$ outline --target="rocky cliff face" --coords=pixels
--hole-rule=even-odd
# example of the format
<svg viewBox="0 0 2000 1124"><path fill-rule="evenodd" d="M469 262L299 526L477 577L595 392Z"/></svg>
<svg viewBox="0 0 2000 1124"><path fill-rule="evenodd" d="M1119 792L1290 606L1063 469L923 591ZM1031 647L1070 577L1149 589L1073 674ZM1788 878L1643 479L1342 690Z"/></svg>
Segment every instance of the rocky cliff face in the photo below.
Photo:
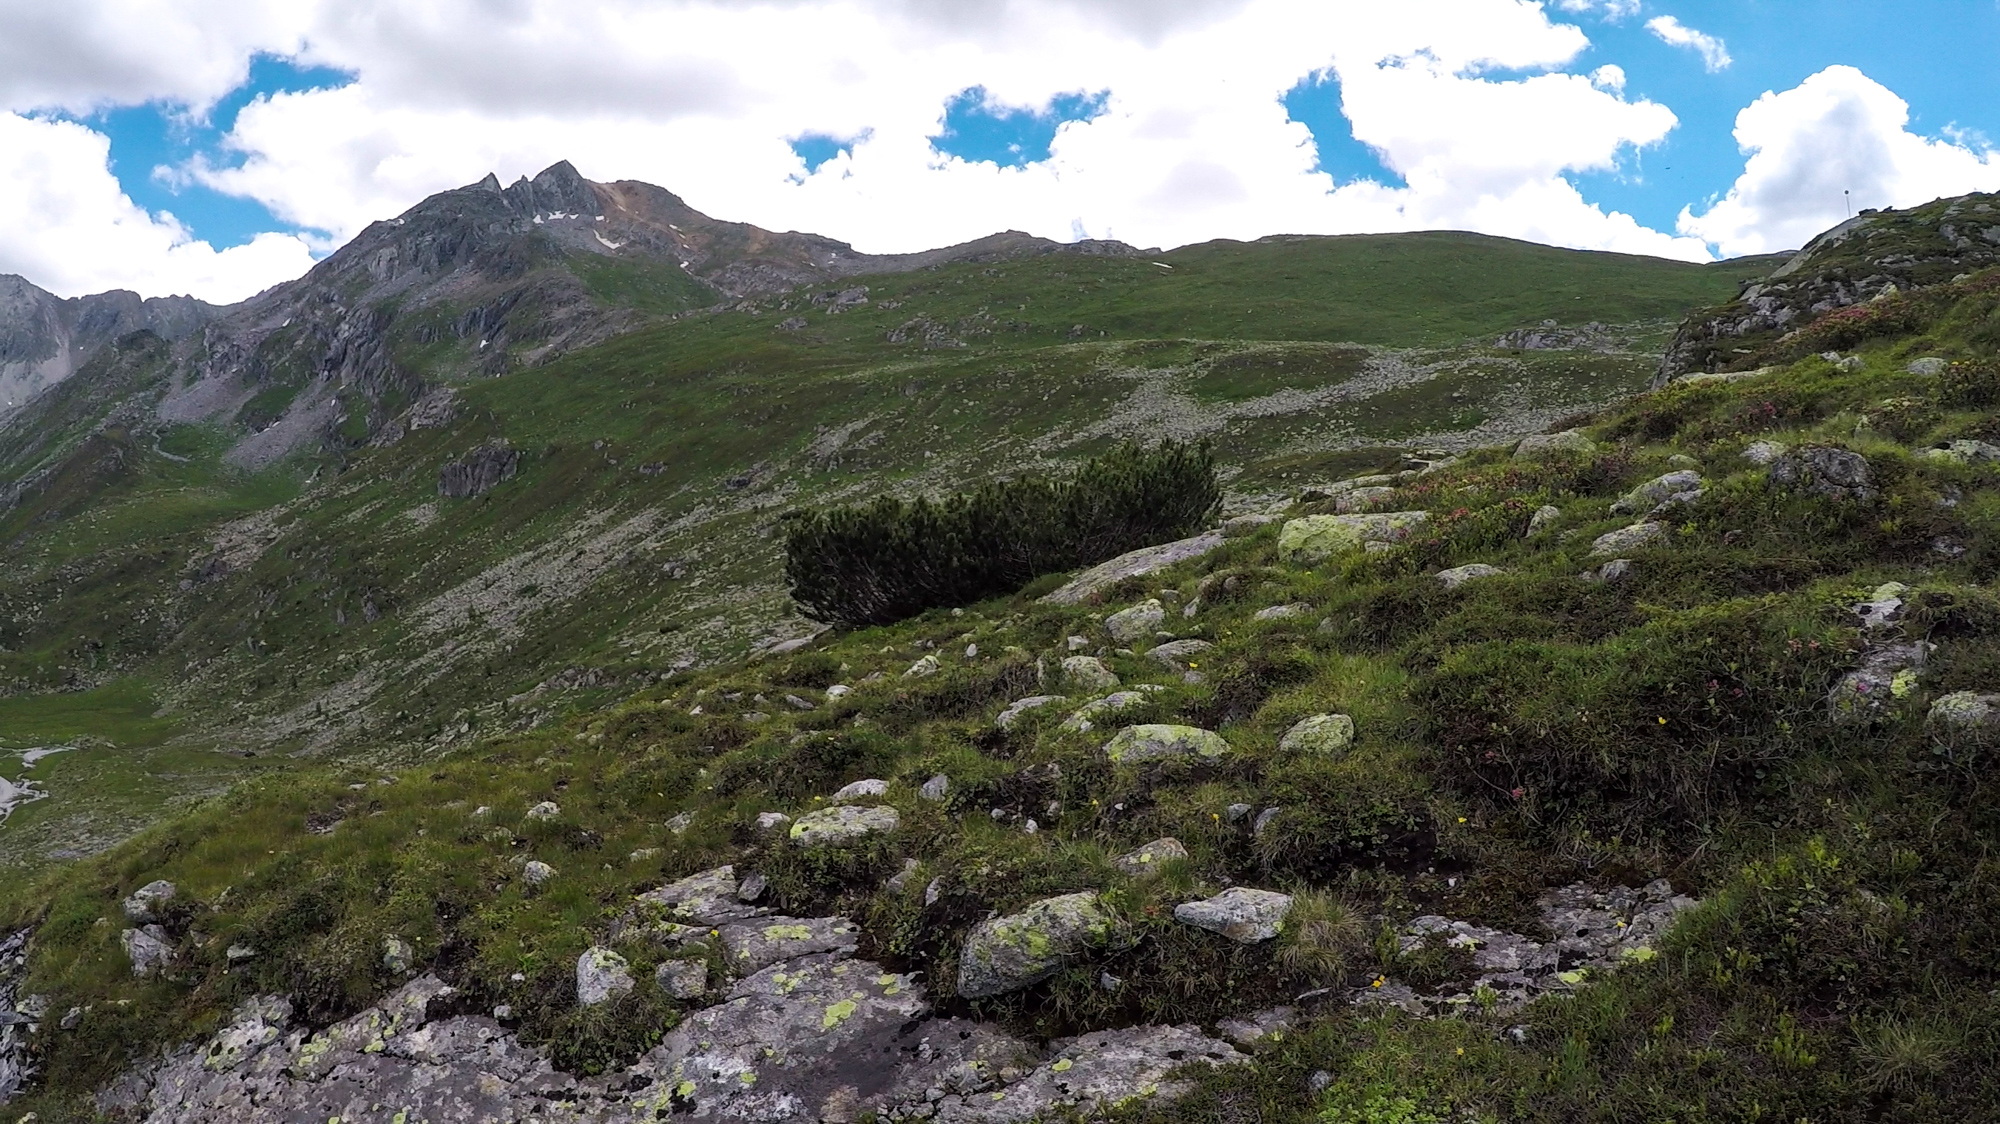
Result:
<svg viewBox="0 0 2000 1124"><path fill-rule="evenodd" d="M188 297L142 299L135 293L120 290L73 299L60 299L16 275L0 275L0 417L8 414L39 392L72 375L105 344L134 331L148 330L170 341L186 338L218 313L215 307Z"/></svg>

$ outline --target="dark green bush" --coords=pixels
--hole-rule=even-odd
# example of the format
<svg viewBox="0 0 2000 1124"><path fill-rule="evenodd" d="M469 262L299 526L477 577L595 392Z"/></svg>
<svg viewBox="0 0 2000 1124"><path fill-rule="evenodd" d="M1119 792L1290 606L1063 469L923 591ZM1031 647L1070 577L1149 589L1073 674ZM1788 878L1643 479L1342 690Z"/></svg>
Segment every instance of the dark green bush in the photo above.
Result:
<svg viewBox="0 0 2000 1124"><path fill-rule="evenodd" d="M1065 481L1030 477L992 484L936 502L923 497L909 503L886 496L870 505L791 513L785 521L786 573L793 597L807 617L847 627L891 623L936 607L961 605L1020 588L1041 575L1094 564L1131 550L1191 534L1208 524L1219 509L1221 495L1209 446L1167 441L1152 449L1129 443L1089 462Z"/></svg>

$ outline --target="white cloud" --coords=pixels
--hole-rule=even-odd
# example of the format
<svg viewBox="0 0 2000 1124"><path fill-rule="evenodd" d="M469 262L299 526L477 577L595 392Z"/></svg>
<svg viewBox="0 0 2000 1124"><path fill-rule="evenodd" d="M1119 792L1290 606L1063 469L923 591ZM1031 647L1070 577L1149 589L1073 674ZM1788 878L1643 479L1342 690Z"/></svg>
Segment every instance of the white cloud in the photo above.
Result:
<svg viewBox="0 0 2000 1124"><path fill-rule="evenodd" d="M1642 8L1641 0L1554 0L1554 7L1562 11L1575 14L1598 14L1604 19L1615 22L1636 15Z"/></svg>
<svg viewBox="0 0 2000 1124"><path fill-rule="evenodd" d="M1833 66L1811 76L1796 88L1780 93L1768 92L1738 114L1734 137L1749 157L1744 172L1724 198L1699 215L1684 209L1677 224L1680 232L1708 241L1730 256L1793 249L1847 217L1851 198L1852 209L1913 206L1941 196L2000 189L2000 152L1921 136L1908 131L1909 107L1900 97L1851 66Z"/></svg>
<svg viewBox="0 0 2000 1124"><path fill-rule="evenodd" d="M1013 227L1060 239L1077 227L1149 246L1281 232L1324 233L1454 227L1583 247L1700 258L1701 242L1654 231L1585 202L1565 177L1615 167L1622 152L1660 141L1676 123L1664 105L1625 99L1615 66L1584 76L1561 73L1590 43L1531 0L1170 0L975 0L946 6L919 0L593 0L297 0L291 22L258 30L268 44L308 43L301 61L353 71L349 87L262 98L241 112L222 158L185 169L201 183L261 201L283 220L341 238L432 193L496 171L506 180L567 157L592 179L648 179L716 216L829 234L879 252L925 248ZM929 146L948 98L979 84L1004 105L1040 105L1059 92L1111 90L1103 116L1062 128L1045 163L1008 169L941 156ZM1335 75L1357 139L1376 150L1404 184L1334 183L1317 169L1310 135L1277 100L1305 75ZM242 58L244 30L234 26L186 49L190 73L223 73ZM809 176L784 139L811 133L865 138ZM145 36L92 36L90 72L143 74L128 57ZM161 95L195 100L221 79L158 78ZM141 0L78 0L74 8L94 9ZM11 18L0 0L0 41Z"/></svg>
<svg viewBox="0 0 2000 1124"><path fill-rule="evenodd" d="M1645 26L1655 37L1672 46L1693 50L1701 56L1707 71L1714 72L1728 68L1733 62L1722 39L1688 27L1671 15L1664 15L1648 20Z"/></svg>
<svg viewBox="0 0 2000 1124"><path fill-rule="evenodd" d="M108 169L109 139L81 125L0 112L0 213L10 217L0 228L0 272L18 273L60 296L71 296L125 287L150 295L184 293L223 303L242 299L280 280L299 275L312 264L311 252L299 238L265 233L246 245L219 251L192 236L169 214L150 215L125 195Z"/></svg>

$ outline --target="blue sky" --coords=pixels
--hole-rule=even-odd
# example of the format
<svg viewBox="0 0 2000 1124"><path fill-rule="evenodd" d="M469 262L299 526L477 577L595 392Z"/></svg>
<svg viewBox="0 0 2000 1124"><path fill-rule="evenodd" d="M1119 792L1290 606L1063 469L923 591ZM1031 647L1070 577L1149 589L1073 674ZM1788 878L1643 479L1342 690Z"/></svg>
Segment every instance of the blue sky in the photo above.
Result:
<svg viewBox="0 0 2000 1124"><path fill-rule="evenodd" d="M1218 237L1453 227L1574 246L1692 258L1785 248L1844 216L1839 190L1851 181L1866 206L2000 187L2000 2L1988 0L1500 0L965 0L935 7L898 0L796 0L778 9L693 0L304 0L282 6L173 0L134 13L114 0L69 0L12 36L0 11L0 204L28 218L0 230L0 272L21 272L68 292L116 285L232 297L281 279L371 221L492 171L506 180L570 158L591 178L655 181L720 217L829 234L876 253L921 249L1006 228L1170 246ZM1655 32L1662 18L1727 46L1726 67ZM1771 91L1778 102L1745 118L1766 154L1748 164L1732 133L1740 113Z"/></svg>

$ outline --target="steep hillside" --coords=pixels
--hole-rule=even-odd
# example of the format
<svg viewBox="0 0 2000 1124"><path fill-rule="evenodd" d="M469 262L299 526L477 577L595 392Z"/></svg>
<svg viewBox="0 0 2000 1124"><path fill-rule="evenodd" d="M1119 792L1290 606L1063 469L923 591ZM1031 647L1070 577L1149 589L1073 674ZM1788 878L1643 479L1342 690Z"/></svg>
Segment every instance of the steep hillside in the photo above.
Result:
<svg viewBox="0 0 2000 1124"><path fill-rule="evenodd" d="M393 645L458 611L430 643L478 651L463 677L498 700L523 647L644 615L643 580L690 583L715 572L691 550L671 578L647 537L707 504L699 546L784 505L954 479L1172 426L1136 405L1177 398L1233 450L1235 519L1161 556L789 650L602 686L535 728L505 730L546 694L465 710L469 733L423 764L313 763L256 781L4 898L22 961L0 971L1 1065L27 1066L37 1120L556 1120L1321 1121L1969 1121L2000 1112L2000 898L2000 773L2000 476L2000 269L1972 273L1805 324L1746 372L1689 376L1514 443L1464 447L1454 460L1359 477L1371 453L1301 452L1300 435L1216 409L1296 392L1295 364L1335 388L1435 354L1299 342L1118 339L1035 342L1060 316L1026 319L1021 342L957 309L959 281L1009 293L1010 267L963 266L877 284L836 311L801 291L626 339L547 368L566 382L509 377L460 388L456 420L363 454L280 509L270 548L204 588L280 623L289 590ZM505 483L457 507L434 496L438 458L504 433L524 456ZM503 569L451 556L488 536L559 525L592 535ZM396 565L487 567L444 609L391 601ZM301 521L372 543L432 502L408 559L355 544L317 555ZM1039 278L1146 292L1150 262L1079 262ZM1452 403L1435 372L1392 415L1436 439ZM306 645L359 674L358 649L272 627L214 648ZM626 570L542 617L524 587ZM322 597L345 565L373 567L379 602ZM844 402L856 418L904 406L835 440L813 422ZM689 470L749 457L768 466L707 486ZM1452 372L1525 359L1486 348L1449 351ZM415 681L447 657L408 655L378 676ZM1198 287L1207 248L1160 258ZM841 356L898 329L893 361ZM1356 398L1327 397L1309 418L1327 429ZM672 490L627 508L610 501L653 480ZM504 476L492 453L449 479ZM924 348L921 318L964 345ZM1092 432L1086 417L1147 418Z"/></svg>

